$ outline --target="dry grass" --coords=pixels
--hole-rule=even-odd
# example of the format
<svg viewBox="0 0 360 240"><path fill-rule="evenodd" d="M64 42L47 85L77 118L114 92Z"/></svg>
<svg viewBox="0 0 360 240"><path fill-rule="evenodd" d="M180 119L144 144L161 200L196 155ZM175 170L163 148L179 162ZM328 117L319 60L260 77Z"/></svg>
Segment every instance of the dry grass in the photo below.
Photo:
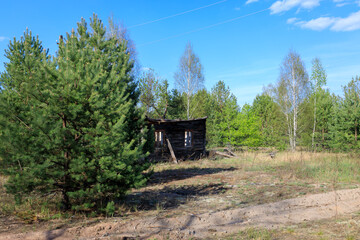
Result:
<svg viewBox="0 0 360 240"><path fill-rule="evenodd" d="M146 187L131 191L126 199L117 201L115 217L120 217L125 221L148 216L171 217L186 214L199 214L211 211L217 211L267 203L309 194L331 191L346 188L360 187L360 159L357 155L345 154L298 152L279 152L273 160L267 152L238 152L236 158L215 160L205 159L197 161L185 161L178 164L166 163L158 164L153 166L154 174ZM32 201L20 206L15 207L11 197L4 192L3 184L7 180L0 176L0 218L3 222L9 219L17 221L17 225L7 226L10 231L20 227L24 222L32 222L45 221L51 224L52 218L60 218L65 215L57 211L54 204L47 201L49 200L34 197ZM255 236L251 238L242 238L237 235L233 237L236 239L315 239L310 237L302 238L304 236L316 236L316 228L312 230L305 226L295 226L291 231L287 229L274 230L258 229L249 229L242 233L243 236ZM338 233L344 229L337 226L339 221L318 223L326 237L327 231ZM354 222L359 223L360 218L357 214L352 222L352 217L343 221L349 221L350 227ZM349 227L348 232L350 237L357 232ZM86 216L79 216L78 221L83 221ZM319 239L328 239L319 235ZM0 227L0 232L5 230Z"/></svg>
<svg viewBox="0 0 360 240"><path fill-rule="evenodd" d="M359 187L360 181L360 164L356 157L344 154L297 152L293 153L289 152L278 153L275 159L271 159L268 153L254 152L237 153L237 158L213 160L205 159L198 161L186 161L176 165L168 163L159 164L154 166L154 176L147 187L133 191L127 201L137 206L137 212L145 212L152 215L151 211L157 210L156 214L168 216L180 215L186 212L194 214L198 214L210 211L216 211L238 207L243 207L272 202L308 194L325 192L339 189ZM158 211L158 205L162 206L161 211Z"/></svg>
<svg viewBox="0 0 360 240"><path fill-rule="evenodd" d="M306 222L301 224L283 227L277 229L255 228L248 228L237 233L227 237L228 240L233 239L244 239L248 240L252 239L265 240L279 239L296 240L330 240L334 239L355 240L359 239L360 235L360 213L353 213L355 214L343 216L337 219L331 219L319 221Z"/></svg>

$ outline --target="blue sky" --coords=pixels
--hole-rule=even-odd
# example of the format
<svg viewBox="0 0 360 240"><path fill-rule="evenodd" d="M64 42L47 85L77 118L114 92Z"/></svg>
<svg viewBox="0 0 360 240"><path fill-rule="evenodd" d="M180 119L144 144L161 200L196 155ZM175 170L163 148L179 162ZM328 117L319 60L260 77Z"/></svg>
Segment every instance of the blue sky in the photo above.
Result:
<svg viewBox="0 0 360 240"><path fill-rule="evenodd" d="M311 60L317 56L321 59L328 75L328 88L337 95L342 93L341 87L349 82L351 78L360 74L360 0L211 0L128 0L106 1L95 0L81 1L8 1L2 1L0 12L0 71L4 71L4 52L10 39L19 38L27 27L42 40L44 47L49 48L52 55L57 49L56 42L59 36L71 31L83 16L87 21L95 12L107 24L108 17L113 15L116 20L123 22L130 32L130 36L136 44L139 61L144 68L153 68L160 76L169 80L170 86L174 87L173 74L177 70L179 59L188 41L192 43L195 51L204 67L206 88L210 90L218 80L224 80L236 96L240 105L252 102L256 94L261 93L264 86L277 81L281 62L291 48L297 51L304 61L309 74L311 70Z"/></svg>

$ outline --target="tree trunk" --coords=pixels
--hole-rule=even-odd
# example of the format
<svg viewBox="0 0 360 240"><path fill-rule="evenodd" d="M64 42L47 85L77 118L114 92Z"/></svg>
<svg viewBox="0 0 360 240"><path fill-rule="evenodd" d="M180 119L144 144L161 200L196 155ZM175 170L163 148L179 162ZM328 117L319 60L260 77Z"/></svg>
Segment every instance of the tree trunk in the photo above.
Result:
<svg viewBox="0 0 360 240"><path fill-rule="evenodd" d="M187 118L189 121L190 117L190 96L188 92L187 97Z"/></svg>
<svg viewBox="0 0 360 240"><path fill-rule="evenodd" d="M314 105L314 123L313 127L312 140L312 148L314 151L315 145L315 141L314 136L315 138L316 123L316 96L315 94Z"/></svg>
<svg viewBox="0 0 360 240"><path fill-rule="evenodd" d="M187 98L187 118L189 121L190 117L190 95L192 94L190 88L190 84L191 78L190 80L191 72L190 74L191 64L191 55L189 50L188 55L189 53L188 58L188 77L187 81L188 85L187 87L188 91Z"/></svg>
<svg viewBox="0 0 360 240"><path fill-rule="evenodd" d="M288 114L287 113L285 114L288 130L289 140L290 148L293 149L292 133L291 130L291 120Z"/></svg>
<svg viewBox="0 0 360 240"><path fill-rule="evenodd" d="M358 126L357 121L355 123L355 144L357 144L358 132L358 128L357 130Z"/></svg>
<svg viewBox="0 0 360 240"><path fill-rule="evenodd" d="M293 103L292 102L293 108L293 142L292 151L294 151L296 150L296 146L297 128L297 111L298 111L296 103L297 86L296 85L295 70L293 65L292 74L292 79Z"/></svg>
<svg viewBox="0 0 360 240"><path fill-rule="evenodd" d="M68 150L65 146L64 153L65 162L64 164L64 168L63 187L62 191L63 199L63 203L64 209L65 211L69 210L71 206L69 196L66 194L70 191L69 186L70 179L69 172L69 161L70 155ZM66 128L66 117L67 116L63 115L63 128ZM66 146L66 136L64 136L64 143Z"/></svg>

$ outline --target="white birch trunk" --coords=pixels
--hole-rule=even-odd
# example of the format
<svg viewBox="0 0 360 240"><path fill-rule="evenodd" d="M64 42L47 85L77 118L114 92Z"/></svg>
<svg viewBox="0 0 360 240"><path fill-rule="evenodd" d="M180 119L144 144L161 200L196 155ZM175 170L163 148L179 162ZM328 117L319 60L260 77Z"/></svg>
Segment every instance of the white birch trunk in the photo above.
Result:
<svg viewBox="0 0 360 240"><path fill-rule="evenodd" d="M188 68L187 85L187 90L188 88L187 97L187 118L189 121L190 117L190 99L191 91L190 87L191 75L190 77L191 71L191 61L190 50L188 53Z"/></svg>
<svg viewBox="0 0 360 240"><path fill-rule="evenodd" d="M292 102L293 106L293 142L292 151L294 151L296 150L296 146L297 128L297 110L298 112L296 99L297 95L297 90L295 72L295 67L296 66L292 65L292 79L293 103Z"/></svg>
<svg viewBox="0 0 360 240"><path fill-rule="evenodd" d="M314 123L313 127L312 140L312 147L313 151L315 147L315 142L314 138L316 129L316 103L317 97L315 92L314 107Z"/></svg>

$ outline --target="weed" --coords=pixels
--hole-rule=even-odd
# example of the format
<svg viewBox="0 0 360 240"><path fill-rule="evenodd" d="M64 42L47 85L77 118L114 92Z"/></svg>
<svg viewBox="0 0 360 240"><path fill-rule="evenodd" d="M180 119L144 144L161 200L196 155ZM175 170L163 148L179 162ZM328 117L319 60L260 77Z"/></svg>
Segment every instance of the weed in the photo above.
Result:
<svg viewBox="0 0 360 240"><path fill-rule="evenodd" d="M156 202L156 209L157 213L161 213L164 209L163 204L158 202L157 204Z"/></svg>
<svg viewBox="0 0 360 240"><path fill-rule="evenodd" d="M355 240L356 239L355 236L351 235L347 235L345 239L348 240Z"/></svg>
<svg viewBox="0 0 360 240"><path fill-rule="evenodd" d="M241 231L235 236L237 240L238 239L242 239L246 240L250 239L263 240L271 240L275 238L275 231L266 229L256 228L251 227L251 228L246 229Z"/></svg>
<svg viewBox="0 0 360 240"><path fill-rule="evenodd" d="M107 217L111 216L112 217L114 215L115 211L115 204L112 200L111 202L108 202L106 207L105 209L106 215Z"/></svg>

